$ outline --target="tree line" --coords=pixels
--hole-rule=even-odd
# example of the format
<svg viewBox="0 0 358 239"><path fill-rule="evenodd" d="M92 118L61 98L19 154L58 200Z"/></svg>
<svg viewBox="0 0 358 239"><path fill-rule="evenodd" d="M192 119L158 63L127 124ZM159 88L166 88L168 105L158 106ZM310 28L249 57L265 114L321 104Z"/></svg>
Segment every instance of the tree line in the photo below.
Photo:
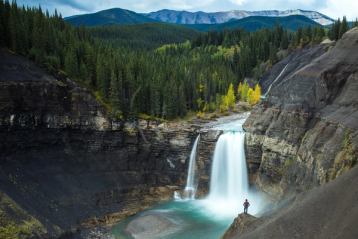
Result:
<svg viewBox="0 0 358 239"><path fill-rule="evenodd" d="M345 16L344 16L341 21L340 18L332 24L329 30L328 35L331 40L335 40L336 41L340 39L346 31L347 32L350 28L349 24ZM351 23L352 27L358 27L358 19L356 19L356 21Z"/></svg>
<svg viewBox="0 0 358 239"><path fill-rule="evenodd" d="M110 27L101 29L97 28L74 27L66 23L59 13L50 14L40 8L20 7L14 2L0 0L0 45L29 58L45 68L51 73L68 77L91 90L98 100L105 105L112 116L125 119L132 119L141 114L168 119L185 116L189 111L200 112L227 111L231 109L234 102L240 99L253 104L258 103L258 87L252 81L250 86L244 79L248 77L257 79L264 73L261 64L271 65L279 60L278 52L285 51L320 42L327 34L323 28L305 28L294 32L288 31L279 26L272 29L265 29L254 32L248 32L240 29L236 30L195 34L185 30L180 39L171 33L164 34L163 42L177 42L172 44L156 45L158 38L147 37L148 33L143 36L147 42L146 47L142 47L138 38L135 44L131 44L131 38L123 37L129 29ZM163 24L161 31L172 31L168 26ZM184 38L192 39L184 42Z"/></svg>

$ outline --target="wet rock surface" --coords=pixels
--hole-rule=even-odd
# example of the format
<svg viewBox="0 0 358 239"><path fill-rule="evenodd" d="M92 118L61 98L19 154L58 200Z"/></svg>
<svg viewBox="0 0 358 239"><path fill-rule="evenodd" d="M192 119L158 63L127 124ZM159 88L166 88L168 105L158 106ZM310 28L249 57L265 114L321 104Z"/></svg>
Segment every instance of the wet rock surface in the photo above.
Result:
<svg viewBox="0 0 358 239"><path fill-rule="evenodd" d="M276 80L266 98L257 106L253 110L244 127L247 132L246 139L247 159L256 162L255 180L259 188L274 197L280 198L292 191L303 191L334 179L351 168L356 164L358 156L358 93L358 29L355 28L344 35L342 39L333 46L326 44L295 52L290 56L275 66L270 73L263 81L264 89L268 89L270 84ZM281 77L277 78L281 73Z"/></svg>

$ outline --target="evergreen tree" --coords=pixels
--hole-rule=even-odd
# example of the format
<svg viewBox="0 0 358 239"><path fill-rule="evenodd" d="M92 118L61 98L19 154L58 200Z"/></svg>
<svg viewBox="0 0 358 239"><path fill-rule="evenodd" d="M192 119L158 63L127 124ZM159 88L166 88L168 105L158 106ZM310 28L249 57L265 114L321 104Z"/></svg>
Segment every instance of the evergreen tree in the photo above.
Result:
<svg viewBox="0 0 358 239"><path fill-rule="evenodd" d="M98 58L97 63L97 71L96 69L97 75L97 83L101 96L106 100L108 100L109 96L110 82L110 73L109 73L107 68L107 64L102 55L101 54Z"/></svg>
<svg viewBox="0 0 358 239"><path fill-rule="evenodd" d="M120 81L116 73L115 73L113 69L111 73L110 92L110 101L113 108L114 112L120 112L121 106L121 97L122 99L121 92L121 88Z"/></svg>
<svg viewBox="0 0 358 239"><path fill-rule="evenodd" d="M67 72L69 76L73 77L77 77L79 75L78 68L78 63L76 54L73 48L67 49L65 58L64 67L65 71Z"/></svg>
<svg viewBox="0 0 358 239"><path fill-rule="evenodd" d="M289 41L287 31L284 31L282 36L282 40L280 44L280 48L283 49L287 49L289 45Z"/></svg>
<svg viewBox="0 0 358 239"><path fill-rule="evenodd" d="M344 16L342 21L339 27L339 34L338 39L340 39L343 35L344 33L348 31L349 27L346 17Z"/></svg>

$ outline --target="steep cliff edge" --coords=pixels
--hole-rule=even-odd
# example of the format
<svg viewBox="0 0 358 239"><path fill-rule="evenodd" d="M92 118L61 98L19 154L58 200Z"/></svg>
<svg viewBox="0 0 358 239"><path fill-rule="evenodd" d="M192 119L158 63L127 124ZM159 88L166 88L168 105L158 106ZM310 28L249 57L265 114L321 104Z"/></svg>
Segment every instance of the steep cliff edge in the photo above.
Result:
<svg viewBox="0 0 358 239"><path fill-rule="evenodd" d="M126 126L107 117L106 111L87 90L68 79L59 79L47 74L25 58L11 54L5 50L0 50L0 205L1 227L6 227L7 233L14 234L21 232L27 235L38 235L57 236L80 225L110 224L126 216L131 215L161 200L167 200L171 198L178 185L184 185L191 147L197 132L187 124L173 126L164 124L160 126L144 124L140 127ZM22 221L28 226L24 232L18 221Z"/></svg>
<svg viewBox="0 0 358 239"><path fill-rule="evenodd" d="M259 164L256 174L256 182L259 188L272 196L280 198L291 191L303 191L334 179L355 165L358 157L358 29L355 28L345 34L341 40L333 47L326 45L322 45L296 52L273 68L270 74L261 82L267 90L272 83L271 89L264 100L254 108L244 127L247 132L246 137L247 158L253 160Z"/></svg>

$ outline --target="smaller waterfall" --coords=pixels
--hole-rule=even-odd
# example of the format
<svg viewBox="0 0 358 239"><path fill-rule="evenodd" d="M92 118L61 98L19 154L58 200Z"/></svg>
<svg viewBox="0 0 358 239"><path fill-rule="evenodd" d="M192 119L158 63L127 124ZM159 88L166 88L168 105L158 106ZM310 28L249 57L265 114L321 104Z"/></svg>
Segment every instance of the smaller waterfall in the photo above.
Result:
<svg viewBox="0 0 358 239"><path fill-rule="evenodd" d="M276 82L277 81L279 80L282 75L285 71L288 65L289 64L287 64L280 73L271 84L264 95L260 97L263 99L265 99L269 93L272 87Z"/></svg>
<svg viewBox="0 0 358 239"><path fill-rule="evenodd" d="M197 151L197 147L200 137L200 135L198 135L194 143L191 151L189 165L187 179L186 186L184 190L184 195L185 199L195 199L196 188L197 186L195 180L196 163Z"/></svg>

